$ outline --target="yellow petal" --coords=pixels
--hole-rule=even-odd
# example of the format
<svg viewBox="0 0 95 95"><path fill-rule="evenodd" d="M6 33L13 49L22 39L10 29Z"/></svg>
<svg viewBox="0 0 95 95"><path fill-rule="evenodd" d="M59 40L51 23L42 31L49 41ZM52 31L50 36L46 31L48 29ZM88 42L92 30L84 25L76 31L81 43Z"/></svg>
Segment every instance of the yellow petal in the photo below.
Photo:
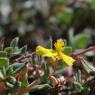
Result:
<svg viewBox="0 0 95 95"><path fill-rule="evenodd" d="M50 52L52 51L49 49L47 49L41 46L37 46L36 49L36 53L40 55L43 55Z"/></svg>
<svg viewBox="0 0 95 95"><path fill-rule="evenodd" d="M54 59L54 57L58 56L56 55L58 54L51 49L47 49L41 46L37 46L36 51L36 53L43 56L44 57L50 57Z"/></svg>
<svg viewBox="0 0 95 95"><path fill-rule="evenodd" d="M63 59L64 63L65 61L68 66L72 66L74 61L76 61L71 57L66 55L61 52L59 52L59 56Z"/></svg>

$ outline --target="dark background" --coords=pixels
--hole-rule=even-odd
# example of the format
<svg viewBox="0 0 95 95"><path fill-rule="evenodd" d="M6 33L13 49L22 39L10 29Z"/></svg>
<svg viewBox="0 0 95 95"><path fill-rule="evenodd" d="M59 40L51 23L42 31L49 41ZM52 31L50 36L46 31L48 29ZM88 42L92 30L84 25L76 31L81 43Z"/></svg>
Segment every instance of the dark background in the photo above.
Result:
<svg viewBox="0 0 95 95"><path fill-rule="evenodd" d="M94 28L95 24L95 1L93 0L0 0L0 39L5 39L5 46L8 46L10 42L14 37L18 36L20 37L19 46L25 45L26 44L28 45L28 49L35 50L35 45L36 47L39 43L40 44L47 47L50 37L52 37L54 41L59 38L69 40L69 37L68 35L72 29L73 31L74 36L83 32L87 32L90 37L87 44L86 43L86 47L90 45L94 45L95 43L95 32ZM71 44L70 40L69 42L68 40L68 44Z"/></svg>

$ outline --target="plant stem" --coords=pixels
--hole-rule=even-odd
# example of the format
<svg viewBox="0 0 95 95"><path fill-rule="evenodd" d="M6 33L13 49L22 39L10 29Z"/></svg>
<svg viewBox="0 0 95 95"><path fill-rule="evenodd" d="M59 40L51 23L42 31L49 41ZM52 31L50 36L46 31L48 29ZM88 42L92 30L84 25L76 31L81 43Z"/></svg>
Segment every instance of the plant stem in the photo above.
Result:
<svg viewBox="0 0 95 95"><path fill-rule="evenodd" d="M30 84L29 84L27 88L21 88L17 94L15 95L22 95L26 93L30 92L31 89L35 84L39 83L39 80L36 80L34 81Z"/></svg>
<svg viewBox="0 0 95 95"><path fill-rule="evenodd" d="M34 51L32 54L26 56L22 56L15 60L17 62L22 60L28 58L32 57L35 53Z"/></svg>
<svg viewBox="0 0 95 95"><path fill-rule="evenodd" d="M71 54L71 56L74 55L74 56L78 56L86 53L90 51L94 51L95 50L95 46L88 48L80 52Z"/></svg>

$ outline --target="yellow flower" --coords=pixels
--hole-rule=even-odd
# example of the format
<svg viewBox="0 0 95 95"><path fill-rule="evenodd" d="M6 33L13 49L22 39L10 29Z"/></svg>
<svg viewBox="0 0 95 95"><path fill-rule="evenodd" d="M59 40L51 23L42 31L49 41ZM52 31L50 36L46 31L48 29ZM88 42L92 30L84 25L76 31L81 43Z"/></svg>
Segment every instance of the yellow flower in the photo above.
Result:
<svg viewBox="0 0 95 95"><path fill-rule="evenodd" d="M55 45L55 50L59 52L59 51L63 51L64 43L62 40L57 40L57 42L55 42L54 47Z"/></svg>
<svg viewBox="0 0 95 95"><path fill-rule="evenodd" d="M62 52L64 49L64 42L61 40L57 40L57 43L56 41L54 45L55 47L54 51L53 49L47 49L41 46L37 46L36 51L36 53L43 56L43 57L47 57L55 59L58 58L59 60L59 58L63 60L68 66L72 66L74 61L76 61L71 57L66 55Z"/></svg>

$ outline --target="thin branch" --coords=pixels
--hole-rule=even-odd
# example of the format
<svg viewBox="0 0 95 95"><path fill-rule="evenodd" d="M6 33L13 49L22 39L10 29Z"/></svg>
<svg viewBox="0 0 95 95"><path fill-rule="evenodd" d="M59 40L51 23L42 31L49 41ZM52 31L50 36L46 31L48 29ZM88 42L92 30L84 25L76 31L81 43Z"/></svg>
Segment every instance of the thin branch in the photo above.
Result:
<svg viewBox="0 0 95 95"><path fill-rule="evenodd" d="M78 53L72 54L70 55L78 56L86 53L90 51L95 51L95 46L88 48Z"/></svg>

